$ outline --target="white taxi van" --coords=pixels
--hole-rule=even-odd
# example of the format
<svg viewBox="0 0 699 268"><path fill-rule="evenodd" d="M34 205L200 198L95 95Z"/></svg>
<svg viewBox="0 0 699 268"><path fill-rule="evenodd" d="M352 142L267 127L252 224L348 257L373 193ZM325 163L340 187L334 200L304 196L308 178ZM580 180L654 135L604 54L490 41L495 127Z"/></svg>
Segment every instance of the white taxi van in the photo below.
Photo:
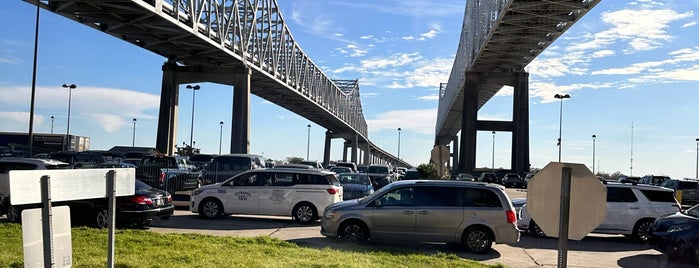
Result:
<svg viewBox="0 0 699 268"><path fill-rule="evenodd" d="M318 220L327 206L343 200L343 188L334 173L320 170L281 168L259 169L246 171L219 183L199 187L192 192L190 206L190 210L204 218L214 219L224 215L239 214L285 216L291 216L297 222L306 224Z"/></svg>

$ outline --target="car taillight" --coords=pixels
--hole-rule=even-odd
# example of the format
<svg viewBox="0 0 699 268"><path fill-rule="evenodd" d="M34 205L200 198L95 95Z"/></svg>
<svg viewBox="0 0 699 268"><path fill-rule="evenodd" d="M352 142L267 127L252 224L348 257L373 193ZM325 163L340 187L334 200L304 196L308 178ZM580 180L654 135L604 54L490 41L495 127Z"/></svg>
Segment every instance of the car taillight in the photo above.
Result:
<svg viewBox="0 0 699 268"><path fill-rule="evenodd" d="M507 210L506 212L507 222L516 225L516 215L514 211L512 210Z"/></svg>
<svg viewBox="0 0 699 268"><path fill-rule="evenodd" d="M167 197L167 199L168 203L172 203L172 195L168 194Z"/></svg>
<svg viewBox="0 0 699 268"><path fill-rule="evenodd" d="M333 195L338 193L339 192L338 189L332 188L328 188L327 191L329 194Z"/></svg>
<svg viewBox="0 0 699 268"><path fill-rule="evenodd" d="M165 172L160 172L159 176L159 180L161 184L164 184L165 180Z"/></svg>
<svg viewBox="0 0 699 268"><path fill-rule="evenodd" d="M145 205L152 205L153 203L152 199L148 197L144 196L131 196L130 199L130 201L138 204Z"/></svg>

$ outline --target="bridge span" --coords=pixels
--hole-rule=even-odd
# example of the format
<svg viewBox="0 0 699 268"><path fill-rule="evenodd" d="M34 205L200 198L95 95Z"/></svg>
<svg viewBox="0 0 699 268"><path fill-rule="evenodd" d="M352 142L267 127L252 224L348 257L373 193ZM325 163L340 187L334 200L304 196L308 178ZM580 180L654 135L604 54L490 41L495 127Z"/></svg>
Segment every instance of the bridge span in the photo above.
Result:
<svg viewBox="0 0 699 268"><path fill-rule="evenodd" d="M528 74L524 69L531 61L597 4L601 0L497 0L487 1L467 0L464 21L456 57L447 83L440 86L440 95L435 134L435 145L452 145L453 165L461 172L472 172L476 167L476 131L503 131L512 133L512 146L511 169L519 173L527 172L529 168L529 137ZM478 120L478 110L504 86L514 87L513 110L513 117L511 121L494 121Z"/></svg>
<svg viewBox="0 0 699 268"><path fill-rule="evenodd" d="M327 129L325 140L324 163L329 163L331 138L344 138L343 160L366 164L381 163L410 167L411 165L383 150L368 139L368 131L361 105L358 80L334 80L329 78L296 43L281 14L276 0L261 0L257 1L239 0L232 1L218 0L24 0L30 3L165 57L168 61L162 66L163 71L156 148L162 152L173 154L176 148L176 126L178 111L179 87L183 84L206 82L218 83L232 86L233 94L231 137L230 153L248 153L250 144L249 105L250 94L254 94L304 117ZM351 148L351 158L347 160L347 148ZM359 150L363 150L363 159L359 159Z"/></svg>

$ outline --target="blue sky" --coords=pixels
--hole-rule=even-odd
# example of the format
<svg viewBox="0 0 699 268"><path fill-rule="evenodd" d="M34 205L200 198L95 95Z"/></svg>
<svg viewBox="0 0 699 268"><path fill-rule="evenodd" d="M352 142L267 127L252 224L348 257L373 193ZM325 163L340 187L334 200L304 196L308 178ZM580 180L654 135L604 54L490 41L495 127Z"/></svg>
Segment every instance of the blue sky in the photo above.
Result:
<svg viewBox="0 0 699 268"><path fill-rule="evenodd" d="M596 169L610 173L617 171L632 175L661 174L677 177L694 177L696 168L696 140L699 136L699 13L699 0L656 1L603 1L564 34L526 68L530 75L530 121L531 163L533 167L542 167L558 158L559 102L552 97L559 92L573 96L563 102L562 161L592 165L592 135L596 135ZM401 143L401 158L414 165L427 163L433 145L439 83L447 81L460 37L465 1L334 1L278 1L284 18L299 45L329 77L336 79L359 79L363 110L369 127L369 139L387 151L397 155L399 127ZM72 95L70 133L91 138L91 149L108 149L115 145L132 145L133 118L137 118L135 146L155 146L162 67L165 58L49 12L42 10L40 19L35 132L51 132L51 116L55 116L54 133L66 133L68 91L60 86L65 83L78 84ZM0 4L0 23L5 26L0 37L0 132L24 132L28 131L33 54L35 7L22 1L12 0ZM309 158L322 160L325 128L253 95L251 99L251 151L273 159L306 155L308 130L306 124L311 124ZM202 83L196 95L193 141L206 153L218 153L220 121L224 122L222 148L229 148L232 88L224 85ZM494 142L491 132L479 132L477 148L477 167L490 167L495 143L494 166L509 168L511 134L497 132ZM479 111L479 119L510 121L512 96L510 90L504 89ZM182 85L177 135L178 144L189 143L193 94ZM342 140L334 140L331 160L341 159Z"/></svg>

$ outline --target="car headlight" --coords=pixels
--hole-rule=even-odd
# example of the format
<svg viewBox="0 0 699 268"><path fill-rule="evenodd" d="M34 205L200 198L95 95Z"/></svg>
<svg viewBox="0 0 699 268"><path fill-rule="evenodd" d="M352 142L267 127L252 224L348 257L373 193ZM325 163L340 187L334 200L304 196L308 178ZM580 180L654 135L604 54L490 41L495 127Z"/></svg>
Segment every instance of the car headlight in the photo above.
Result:
<svg viewBox="0 0 699 268"><path fill-rule="evenodd" d="M686 230L690 228L691 228L691 226L686 224L682 224L678 225L675 225L668 228L667 232L674 232Z"/></svg>
<svg viewBox="0 0 699 268"><path fill-rule="evenodd" d="M326 219L330 219L334 218L334 217L336 213L337 212L333 210L330 210L326 211L324 216Z"/></svg>
<svg viewBox="0 0 699 268"><path fill-rule="evenodd" d="M192 191L192 196L195 196L201 194L204 190L205 189L198 188Z"/></svg>

